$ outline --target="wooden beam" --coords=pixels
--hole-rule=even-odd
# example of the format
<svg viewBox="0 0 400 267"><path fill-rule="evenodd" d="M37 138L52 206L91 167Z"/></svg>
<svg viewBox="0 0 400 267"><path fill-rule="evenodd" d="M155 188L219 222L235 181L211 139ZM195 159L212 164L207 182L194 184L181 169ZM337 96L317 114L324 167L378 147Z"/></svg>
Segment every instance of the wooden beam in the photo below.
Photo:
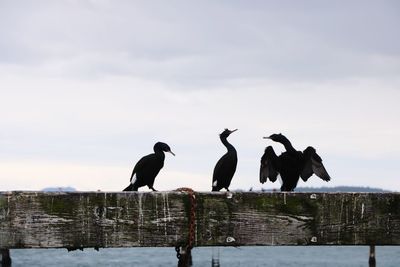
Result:
<svg viewBox="0 0 400 267"><path fill-rule="evenodd" d="M264 193L248 192L214 193L196 192L196 225L195 246L237 246L260 245L400 245L400 193ZM40 248L133 247L144 246L151 247L184 245L188 238L188 220L191 208L189 196L186 192L112 192L45 193L41 192L0 192L0 249L25 248Z"/></svg>

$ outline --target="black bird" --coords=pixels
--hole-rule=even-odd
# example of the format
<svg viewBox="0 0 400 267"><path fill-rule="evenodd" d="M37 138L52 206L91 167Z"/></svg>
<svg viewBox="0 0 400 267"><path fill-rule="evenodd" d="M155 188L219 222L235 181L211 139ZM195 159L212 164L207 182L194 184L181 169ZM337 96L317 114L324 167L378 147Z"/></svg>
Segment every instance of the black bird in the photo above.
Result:
<svg viewBox="0 0 400 267"><path fill-rule="evenodd" d="M168 152L175 156L175 155L171 150L169 146L166 143L158 142L154 145L153 149L155 153L150 154L141 158L136 164L132 172L130 180L131 184L126 188L122 191L137 191L139 187L147 186L154 191L156 191L153 186L155 178L161 169L164 165L165 156L164 152Z"/></svg>
<svg viewBox="0 0 400 267"><path fill-rule="evenodd" d="M214 169L213 176L212 191L219 191L224 187L228 192L229 190L228 188L231 182L233 176L236 170L237 164L237 153L234 147L227 141L227 137L238 129L232 130L225 129L220 135L220 139L221 141L227 149L227 153L222 156L217 163Z"/></svg>
<svg viewBox="0 0 400 267"><path fill-rule="evenodd" d="M293 191L297 185L300 176L305 183L312 174L314 173L323 180L329 182L330 177L322 163L321 157L317 154L315 149L309 145L303 152L295 150L288 139L283 134L272 134L271 136L263 138L272 140L280 143L285 146L286 151L279 156L276 155L271 145L267 147L261 159L260 174L260 182L265 183L268 177L272 182L276 181L278 174L280 174L282 181L281 191Z"/></svg>

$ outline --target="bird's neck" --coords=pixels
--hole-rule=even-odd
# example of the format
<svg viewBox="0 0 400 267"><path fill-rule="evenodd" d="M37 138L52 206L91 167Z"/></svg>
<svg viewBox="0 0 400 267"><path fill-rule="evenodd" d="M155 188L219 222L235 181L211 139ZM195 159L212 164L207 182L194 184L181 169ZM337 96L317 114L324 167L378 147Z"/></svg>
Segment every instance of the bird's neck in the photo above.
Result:
<svg viewBox="0 0 400 267"><path fill-rule="evenodd" d="M284 146L287 152L296 152L296 151L289 140L287 140L281 143L284 145Z"/></svg>
<svg viewBox="0 0 400 267"><path fill-rule="evenodd" d="M227 141L227 138L220 138L222 143L223 143L226 148L227 148L228 152L232 151L236 151L234 147Z"/></svg>
<svg viewBox="0 0 400 267"><path fill-rule="evenodd" d="M161 150L156 150L154 151L156 156L163 158L165 158L165 153Z"/></svg>

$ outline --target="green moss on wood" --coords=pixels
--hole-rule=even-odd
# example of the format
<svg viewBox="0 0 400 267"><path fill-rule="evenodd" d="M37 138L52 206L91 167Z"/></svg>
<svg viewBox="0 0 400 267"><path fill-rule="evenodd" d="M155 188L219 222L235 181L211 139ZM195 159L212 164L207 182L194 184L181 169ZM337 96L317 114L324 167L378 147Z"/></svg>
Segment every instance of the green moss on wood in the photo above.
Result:
<svg viewBox="0 0 400 267"><path fill-rule="evenodd" d="M0 194L0 209L4 209L8 208L8 202L6 197L5 196L1 196Z"/></svg>

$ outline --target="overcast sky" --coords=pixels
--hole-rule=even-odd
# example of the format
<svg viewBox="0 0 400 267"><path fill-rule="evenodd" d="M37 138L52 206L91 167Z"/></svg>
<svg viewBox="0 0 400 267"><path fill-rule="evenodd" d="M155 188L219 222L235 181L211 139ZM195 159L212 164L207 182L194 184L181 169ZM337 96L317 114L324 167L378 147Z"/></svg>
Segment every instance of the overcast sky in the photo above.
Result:
<svg viewBox="0 0 400 267"><path fill-rule="evenodd" d="M283 151L283 146L261 138L280 131L289 138L296 149L303 150L310 144L316 148L332 178L329 184L314 176L307 183L299 182L299 186L331 186L348 185L377 187L400 191L400 3L396 1L121 1L101 0L27 1L0 0L0 190L39 190L48 186L71 186L81 190L119 191L127 186L133 166L142 156L151 153L155 142L162 141L169 144L176 156L166 155L165 165L156 180L154 187L159 190L169 190L184 186L203 191L210 191L212 174L216 161L226 152L217 135L226 128L239 128L228 138L238 151L238 167L230 189L261 189L258 176L260 158L267 145L272 145L277 153ZM263 188L280 188L279 184L266 183Z"/></svg>

